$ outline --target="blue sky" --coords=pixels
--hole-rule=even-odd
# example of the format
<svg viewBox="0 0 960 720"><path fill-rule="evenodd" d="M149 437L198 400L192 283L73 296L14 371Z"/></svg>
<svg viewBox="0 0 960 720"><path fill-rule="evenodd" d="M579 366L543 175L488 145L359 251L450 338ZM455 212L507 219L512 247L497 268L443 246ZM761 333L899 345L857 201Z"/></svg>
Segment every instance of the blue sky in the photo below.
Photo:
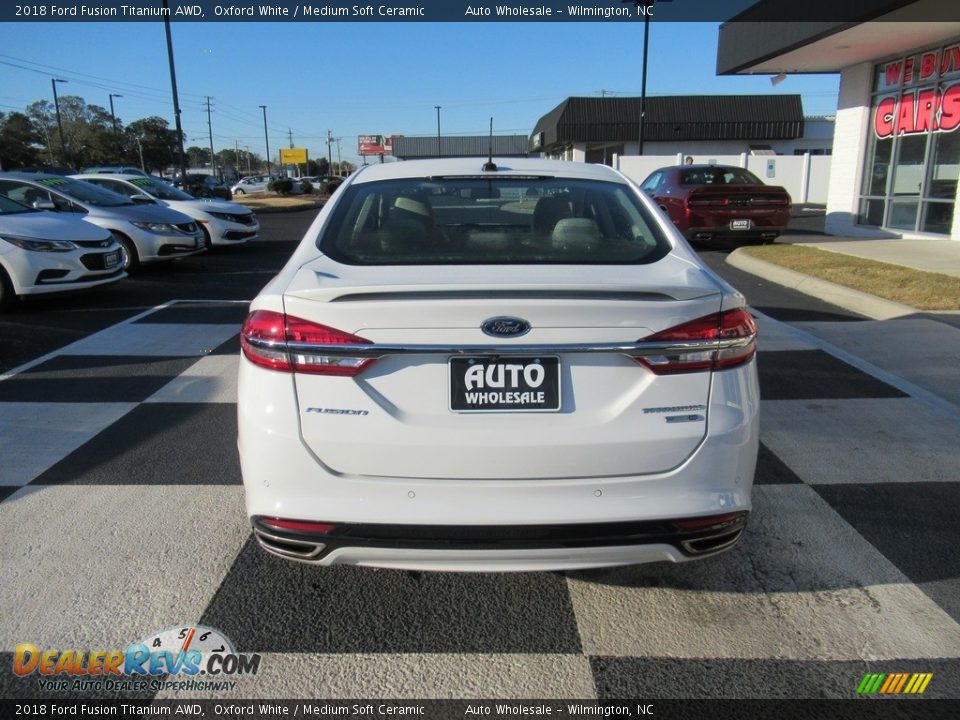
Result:
<svg viewBox="0 0 960 720"><path fill-rule="evenodd" d="M208 146L205 96L212 96L214 148L241 146L264 155L263 117L259 105L266 105L271 151L288 146L291 129L295 146L309 148L311 157L326 155L326 130L341 138L341 158L355 162L357 134L435 135L437 105L441 105L441 134L484 134L493 115L495 132L528 134L541 116L570 95L640 94L642 24L629 22L591 23L279 23L235 22L229 23L173 23L172 30L183 123L189 145ZM125 122L156 114L174 123L163 24L158 22L116 23L0 23L0 112L11 112L39 99L52 100L50 77L69 80L57 90L109 109L108 93L124 95L114 100L117 116ZM800 93L807 115L834 114L839 80L837 75L792 76L774 89L766 77L716 77L717 23L670 23L651 24L647 91L649 95Z"/></svg>

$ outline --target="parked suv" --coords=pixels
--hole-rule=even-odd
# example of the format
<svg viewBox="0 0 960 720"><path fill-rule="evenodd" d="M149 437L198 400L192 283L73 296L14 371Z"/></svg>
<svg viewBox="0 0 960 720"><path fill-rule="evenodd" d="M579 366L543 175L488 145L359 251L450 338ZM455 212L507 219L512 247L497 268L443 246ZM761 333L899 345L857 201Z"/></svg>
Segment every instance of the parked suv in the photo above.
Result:
<svg viewBox="0 0 960 720"><path fill-rule="evenodd" d="M123 248L123 266L128 272L135 269L142 263L165 260L201 252L205 249L202 232L192 218L166 207L136 204L124 196L69 177L32 173L0 173L0 194L34 208L70 213L110 231Z"/></svg>

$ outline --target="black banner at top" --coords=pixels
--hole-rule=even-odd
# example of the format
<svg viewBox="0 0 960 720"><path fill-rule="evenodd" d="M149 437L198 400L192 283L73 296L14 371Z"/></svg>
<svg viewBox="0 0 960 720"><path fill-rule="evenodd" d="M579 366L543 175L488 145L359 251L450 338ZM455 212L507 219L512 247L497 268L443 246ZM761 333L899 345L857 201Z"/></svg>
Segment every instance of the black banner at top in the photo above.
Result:
<svg viewBox="0 0 960 720"><path fill-rule="evenodd" d="M312 23L341 22L642 22L646 20L662 22L798 22L937 21L960 20L960 3L937 0L802 0L595 0L584 2L573 0L540 0L487 2L482 0L396 0L363 2L336 0L266 0L259 2L239 0L56 0L37 1L0 3L0 22L156 22L168 18L174 22L289 22Z"/></svg>

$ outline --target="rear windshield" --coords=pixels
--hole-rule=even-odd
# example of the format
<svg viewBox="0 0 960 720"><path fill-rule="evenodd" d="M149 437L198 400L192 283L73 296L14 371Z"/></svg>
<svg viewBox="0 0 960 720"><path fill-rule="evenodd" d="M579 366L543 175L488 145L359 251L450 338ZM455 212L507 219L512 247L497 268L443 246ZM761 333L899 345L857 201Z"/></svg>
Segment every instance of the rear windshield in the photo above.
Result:
<svg viewBox="0 0 960 720"><path fill-rule="evenodd" d="M763 185L762 181L745 169L733 167L708 167L681 171L680 181L682 185L702 185L706 184L721 185Z"/></svg>
<svg viewBox="0 0 960 720"><path fill-rule="evenodd" d="M319 249L337 262L359 265L442 264L634 264L654 262L668 253L671 247L631 188L626 184L545 177L500 177L407 179L361 183L349 187L338 202L326 231L318 240Z"/></svg>

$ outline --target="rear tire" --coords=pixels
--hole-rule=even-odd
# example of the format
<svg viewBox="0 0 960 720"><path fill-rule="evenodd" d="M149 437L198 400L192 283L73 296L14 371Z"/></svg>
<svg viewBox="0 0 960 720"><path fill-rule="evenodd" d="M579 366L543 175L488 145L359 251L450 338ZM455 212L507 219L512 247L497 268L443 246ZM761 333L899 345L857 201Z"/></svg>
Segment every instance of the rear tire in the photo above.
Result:
<svg viewBox="0 0 960 720"><path fill-rule="evenodd" d="M122 261L123 269L129 274L134 274L140 267L140 262L136 247L132 240L125 236L117 232L112 232L114 239L121 245L122 251Z"/></svg>
<svg viewBox="0 0 960 720"><path fill-rule="evenodd" d="M233 192L235 193L233 194L240 195L246 195L245 190L241 189L243 188L239 188Z"/></svg>

